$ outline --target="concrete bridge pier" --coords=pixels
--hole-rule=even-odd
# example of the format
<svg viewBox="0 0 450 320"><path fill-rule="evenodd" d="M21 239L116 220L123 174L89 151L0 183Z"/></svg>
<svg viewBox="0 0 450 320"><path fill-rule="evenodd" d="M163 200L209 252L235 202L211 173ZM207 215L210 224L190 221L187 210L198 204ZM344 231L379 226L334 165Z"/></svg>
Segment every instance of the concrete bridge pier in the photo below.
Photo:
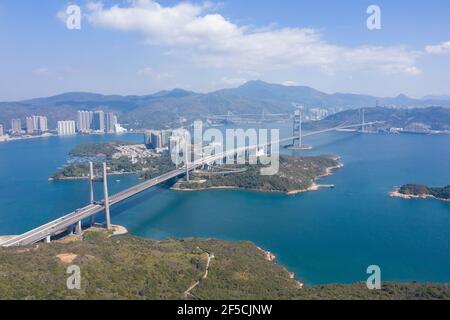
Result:
<svg viewBox="0 0 450 320"><path fill-rule="evenodd" d="M89 162L90 176L89 175L90 189L90 204L93 205L94 203L94 190L93 186L94 176L93 166L93 162ZM90 218L90 225L93 226L95 222L95 214L93 214Z"/></svg>
<svg viewBox="0 0 450 320"><path fill-rule="evenodd" d="M45 243L50 243L51 241L51 236L49 235L47 235L45 239Z"/></svg>
<svg viewBox="0 0 450 320"><path fill-rule="evenodd" d="M78 221L75 227L75 233L76 235L81 236L82 234L82 226L81 221L82 220Z"/></svg>

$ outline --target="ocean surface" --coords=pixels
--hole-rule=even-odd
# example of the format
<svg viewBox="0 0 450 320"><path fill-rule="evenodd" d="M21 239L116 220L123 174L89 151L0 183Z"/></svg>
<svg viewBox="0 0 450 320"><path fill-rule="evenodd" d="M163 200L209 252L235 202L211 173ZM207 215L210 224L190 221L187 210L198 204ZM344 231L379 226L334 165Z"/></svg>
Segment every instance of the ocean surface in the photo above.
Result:
<svg viewBox="0 0 450 320"><path fill-rule="evenodd" d="M389 197L388 193L396 186L406 183L421 183L437 186L450 185L450 136L401 135L367 134L335 132L309 138L306 142L314 147L309 151L294 151L305 155L332 154L340 156L344 167L319 182L336 185L334 189L324 189L294 196L230 190L216 190L197 192L176 192L163 187L153 188L112 208L112 222L126 226L132 235L158 239L193 237L209 237L230 240L249 240L275 254L278 262L297 274L298 279L308 284L347 283L367 280L366 268L370 265L380 265L383 280L450 282L450 203L433 200L407 200ZM95 141L124 140L142 142L142 135L126 134L119 136L110 135L55 137L0 143L0 234L7 235L21 233L87 204L89 197L88 181L47 181L48 177L67 160L68 151L77 144ZM141 181L130 175L109 178L110 192L115 193ZM101 183L96 183L97 199L102 197Z"/></svg>

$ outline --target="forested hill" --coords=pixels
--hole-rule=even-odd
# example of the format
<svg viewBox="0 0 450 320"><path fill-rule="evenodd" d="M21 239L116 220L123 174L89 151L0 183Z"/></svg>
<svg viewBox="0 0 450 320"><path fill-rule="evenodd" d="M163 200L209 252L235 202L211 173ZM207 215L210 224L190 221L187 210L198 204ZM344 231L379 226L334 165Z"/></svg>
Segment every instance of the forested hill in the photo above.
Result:
<svg viewBox="0 0 450 320"><path fill-rule="evenodd" d="M443 284L409 283L393 283L383 282L382 290L368 290L364 283L349 285L332 285L312 287L300 285L284 267L273 262L269 253L263 251L250 242L232 242L210 239L206 240L200 239L170 240L158 241L142 239L130 236L109 237L102 231L86 231L83 240L69 240L18 248L0 248L0 297L11 299L155 299L244 299L253 300L276 299L450 299L450 286ZM66 285L68 276L67 269L71 265L78 265L81 270L81 290L68 290Z"/></svg>

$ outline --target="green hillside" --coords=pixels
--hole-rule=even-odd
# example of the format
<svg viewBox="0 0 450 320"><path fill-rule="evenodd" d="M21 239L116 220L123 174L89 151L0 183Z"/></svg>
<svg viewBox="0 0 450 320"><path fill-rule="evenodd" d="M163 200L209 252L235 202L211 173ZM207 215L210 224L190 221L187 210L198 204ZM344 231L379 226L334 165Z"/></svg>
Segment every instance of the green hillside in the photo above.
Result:
<svg viewBox="0 0 450 320"><path fill-rule="evenodd" d="M380 291L369 291L363 284L345 285L335 285L299 288L299 284L285 268L268 260L266 254L250 242L231 242L216 240L193 239L156 241L127 236L108 237L104 231L86 232L83 241L67 241L63 243L40 244L28 247L12 248L0 248L0 299L259 299L450 299L450 286L430 284L405 284L385 283ZM78 265L81 271L81 290L67 290L66 281L69 276L66 272L69 265ZM201 279L205 273L208 254L214 255L210 263L207 278ZM186 290L199 280L199 284L186 295Z"/></svg>

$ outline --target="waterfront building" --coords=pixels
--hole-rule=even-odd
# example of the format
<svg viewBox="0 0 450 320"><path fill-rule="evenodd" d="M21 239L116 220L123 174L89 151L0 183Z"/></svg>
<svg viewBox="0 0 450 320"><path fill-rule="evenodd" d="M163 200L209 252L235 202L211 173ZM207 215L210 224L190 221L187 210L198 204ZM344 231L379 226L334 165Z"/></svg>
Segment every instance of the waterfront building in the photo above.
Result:
<svg viewBox="0 0 450 320"><path fill-rule="evenodd" d="M48 122L47 117L43 116L39 116L33 115L34 116L27 117L26 120L26 133L29 134L40 133L47 132L48 130Z"/></svg>
<svg viewBox="0 0 450 320"><path fill-rule="evenodd" d="M115 124L115 133L123 133L127 132L127 129L123 127L119 124L117 124L119 123Z"/></svg>
<svg viewBox="0 0 450 320"><path fill-rule="evenodd" d="M144 132L144 136L145 144L149 149L160 149L164 147L163 142L163 138L162 131L148 130ZM167 146L168 144L168 139L167 137Z"/></svg>
<svg viewBox="0 0 450 320"><path fill-rule="evenodd" d="M144 144L148 147L146 148L151 148L151 135L152 131L150 130L146 130L144 133Z"/></svg>
<svg viewBox="0 0 450 320"><path fill-rule="evenodd" d="M21 119L12 119L11 122L11 132L14 134L20 134L22 130L21 123Z"/></svg>
<svg viewBox="0 0 450 320"><path fill-rule="evenodd" d="M77 112L77 128L78 132L86 133L90 131L92 128L93 116L93 112L91 111L84 111L80 110L78 111Z"/></svg>
<svg viewBox="0 0 450 320"><path fill-rule="evenodd" d="M48 121L47 117L43 116L38 116L38 131L42 132L40 133L47 132L48 130Z"/></svg>
<svg viewBox="0 0 450 320"><path fill-rule="evenodd" d="M4 134L4 129L2 124L0 124L0 136L3 136Z"/></svg>
<svg viewBox="0 0 450 320"><path fill-rule="evenodd" d="M67 120L69 121L58 121L57 124L57 129L58 135L72 135L76 133L76 126L75 121L71 120Z"/></svg>
<svg viewBox="0 0 450 320"><path fill-rule="evenodd" d="M162 147L168 147L169 145L169 140L172 134L172 131L170 130L165 130L161 131L161 139Z"/></svg>
<svg viewBox="0 0 450 320"><path fill-rule="evenodd" d="M112 133L116 132L116 126L118 123L117 117L114 113L110 112L107 112L106 115L105 119L106 125L106 132L108 133Z"/></svg>
<svg viewBox="0 0 450 320"><path fill-rule="evenodd" d="M33 117L27 117L26 120L26 133L29 134L33 134L35 129L33 128L35 128L34 124L34 120Z"/></svg>
<svg viewBox="0 0 450 320"><path fill-rule="evenodd" d="M151 135L151 144L153 149L159 149L163 147L162 143L162 139L161 132L155 131L153 131Z"/></svg>
<svg viewBox="0 0 450 320"><path fill-rule="evenodd" d="M105 130L105 115L104 111L100 110L93 112L93 130L100 132L104 132Z"/></svg>

